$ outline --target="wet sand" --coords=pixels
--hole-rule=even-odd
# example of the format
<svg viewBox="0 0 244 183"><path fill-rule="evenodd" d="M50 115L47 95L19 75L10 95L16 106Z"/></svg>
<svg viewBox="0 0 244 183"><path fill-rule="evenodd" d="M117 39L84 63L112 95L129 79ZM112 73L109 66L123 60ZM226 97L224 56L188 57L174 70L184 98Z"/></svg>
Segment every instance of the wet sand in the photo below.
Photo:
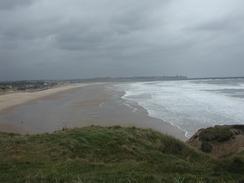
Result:
<svg viewBox="0 0 244 183"><path fill-rule="evenodd" d="M109 126L119 125L122 126L133 126L141 128L150 128L166 134L169 134L182 140L186 140L183 132L168 123L162 121L162 120L149 117L146 110L134 103L128 102L121 98L125 92L119 91L111 84L95 84L86 86L74 88L73 89L55 93L51 95L43 96L34 100L33 99L21 104L4 110L0 110L0 130L7 132L15 132L25 134L51 132L65 128L83 127L92 125Z"/></svg>

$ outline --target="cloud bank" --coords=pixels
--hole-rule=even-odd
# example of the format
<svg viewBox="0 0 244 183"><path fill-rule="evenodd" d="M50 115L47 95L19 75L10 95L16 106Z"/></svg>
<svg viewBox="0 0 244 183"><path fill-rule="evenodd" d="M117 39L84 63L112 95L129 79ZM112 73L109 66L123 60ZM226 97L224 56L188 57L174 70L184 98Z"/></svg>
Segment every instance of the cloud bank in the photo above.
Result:
<svg viewBox="0 0 244 183"><path fill-rule="evenodd" d="M165 75L175 75L180 74L194 77L217 76L231 76L244 75L244 54L243 50L244 44L244 2L240 0L208 0L204 1L188 0L177 1L173 0L125 0L121 1L115 0L9 0L0 2L0 80L81 78L105 76Z"/></svg>

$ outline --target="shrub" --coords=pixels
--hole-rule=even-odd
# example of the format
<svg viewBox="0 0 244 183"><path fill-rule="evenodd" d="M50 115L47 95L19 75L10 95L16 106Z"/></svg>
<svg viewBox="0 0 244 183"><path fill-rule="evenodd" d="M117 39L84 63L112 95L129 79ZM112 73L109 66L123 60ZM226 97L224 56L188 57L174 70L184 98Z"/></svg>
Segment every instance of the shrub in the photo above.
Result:
<svg viewBox="0 0 244 183"><path fill-rule="evenodd" d="M200 140L203 141L212 141L223 142L228 140L232 138L233 137L233 133L230 129L229 127L224 127L226 126L220 127L216 126L218 127L214 127L208 128L202 131L199 135Z"/></svg>
<svg viewBox="0 0 244 183"><path fill-rule="evenodd" d="M212 152L212 146L209 142L203 141L201 145L201 150L206 153L208 153Z"/></svg>

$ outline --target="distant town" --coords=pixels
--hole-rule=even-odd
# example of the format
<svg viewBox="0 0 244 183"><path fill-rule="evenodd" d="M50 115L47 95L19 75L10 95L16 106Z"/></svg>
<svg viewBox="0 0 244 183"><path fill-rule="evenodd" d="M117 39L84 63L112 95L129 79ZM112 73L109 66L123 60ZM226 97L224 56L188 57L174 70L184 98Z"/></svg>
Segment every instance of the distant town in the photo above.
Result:
<svg viewBox="0 0 244 183"><path fill-rule="evenodd" d="M16 81L0 82L0 94L11 92L20 91L32 91L45 90L53 87L56 86L62 82L52 81L29 81L25 80L27 81Z"/></svg>
<svg viewBox="0 0 244 183"><path fill-rule="evenodd" d="M43 90L67 84L78 83L99 82L141 82L160 81L181 80L186 80L207 79L239 79L237 78L243 79L244 77L219 77L197 78L188 78L187 76L183 76L179 75L180 76L144 76L122 77L100 77L94 78L80 79L58 80L34 80L12 81L0 81L0 94L1 94L18 91L24 91L31 92Z"/></svg>

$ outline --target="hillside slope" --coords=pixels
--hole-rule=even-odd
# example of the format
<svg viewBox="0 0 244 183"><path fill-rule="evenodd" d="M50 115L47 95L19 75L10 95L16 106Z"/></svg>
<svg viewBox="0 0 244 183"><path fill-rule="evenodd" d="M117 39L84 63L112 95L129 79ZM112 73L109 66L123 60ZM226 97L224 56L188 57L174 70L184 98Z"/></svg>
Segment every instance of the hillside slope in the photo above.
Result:
<svg viewBox="0 0 244 183"><path fill-rule="evenodd" d="M101 182L112 183L129 182L142 183L146 182L151 183L157 183L161 182L170 183L181 183L185 182L189 183L220 182L241 182L244 178L243 170L244 164L243 159L223 161L213 159L209 156L192 149L183 143L171 137L149 130L133 128L110 127L97 127L93 126L79 129L66 130L60 131L50 134L23 136L15 134L0 133L0 183L86 183Z"/></svg>
<svg viewBox="0 0 244 183"><path fill-rule="evenodd" d="M225 125L221 126L217 126L204 129L201 129L194 135L188 141L189 144L195 147L204 152L209 153L213 156L217 158L221 158L226 157L240 153L241 154L244 149L244 125Z"/></svg>

